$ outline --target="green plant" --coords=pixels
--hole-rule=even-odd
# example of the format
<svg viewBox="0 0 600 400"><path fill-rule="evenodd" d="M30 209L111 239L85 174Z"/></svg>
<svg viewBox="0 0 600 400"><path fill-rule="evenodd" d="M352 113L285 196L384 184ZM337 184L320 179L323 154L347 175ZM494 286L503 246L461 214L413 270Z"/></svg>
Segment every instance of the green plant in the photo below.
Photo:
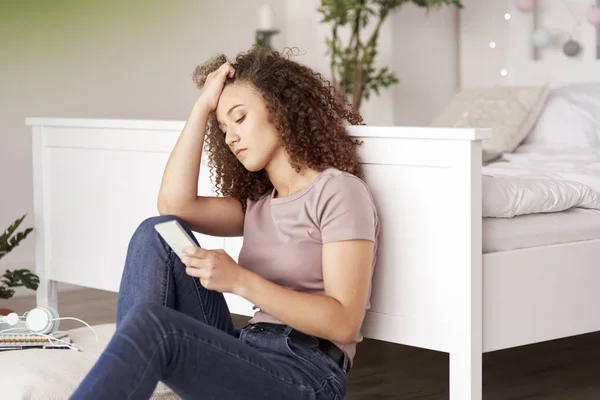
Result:
<svg viewBox="0 0 600 400"><path fill-rule="evenodd" d="M359 111L363 99L368 99L373 91L379 96L380 88L386 88L399 82L394 72L387 66L377 69L375 65L375 59L378 53L378 42L380 30L384 22L393 10L406 3L413 3L420 7L426 8L428 12L432 9L441 7L445 5L454 5L459 8L464 8L460 0L322 0L318 11L323 15L322 22L331 24L331 37L325 38L328 49L326 54L331 57L330 65L331 71L331 82L340 95L351 101L355 108ZM350 36L347 43L343 43L340 36L345 26L350 28ZM370 35L365 36L365 31L372 19L376 20L374 27Z"/></svg>
<svg viewBox="0 0 600 400"><path fill-rule="evenodd" d="M27 269L19 269L14 271L8 270L0 277L0 299L10 299L14 294L14 287L24 286L29 289L36 290L39 284L39 277ZM27 215L24 215L11 224L0 237L0 260L12 250L33 231L33 228L27 228L20 232L16 232Z"/></svg>

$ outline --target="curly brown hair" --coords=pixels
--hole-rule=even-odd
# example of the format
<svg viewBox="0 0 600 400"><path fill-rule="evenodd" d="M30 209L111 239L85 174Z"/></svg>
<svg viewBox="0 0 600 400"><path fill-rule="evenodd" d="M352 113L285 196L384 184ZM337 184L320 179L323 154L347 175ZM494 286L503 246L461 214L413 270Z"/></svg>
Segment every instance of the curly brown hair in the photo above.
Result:
<svg viewBox="0 0 600 400"><path fill-rule="evenodd" d="M331 84L318 73L305 66L290 60L289 55L256 46L246 52L239 53L231 64L235 70L235 76L227 80L226 85L237 81L252 85L264 99L269 120L281 135L281 142L290 158L290 164L298 171L305 167L318 171L333 167L360 177L362 173L359 159L355 149L361 143L349 137L345 128L346 124L364 125L361 115L335 91ZM256 200L273 188L265 171L252 172L245 169L228 147L213 112L210 116L205 141L209 158L208 163L218 193L236 198L245 206L247 199ZM226 55L219 55L196 67L193 73L193 80L198 87L202 88L209 74L228 61Z"/></svg>

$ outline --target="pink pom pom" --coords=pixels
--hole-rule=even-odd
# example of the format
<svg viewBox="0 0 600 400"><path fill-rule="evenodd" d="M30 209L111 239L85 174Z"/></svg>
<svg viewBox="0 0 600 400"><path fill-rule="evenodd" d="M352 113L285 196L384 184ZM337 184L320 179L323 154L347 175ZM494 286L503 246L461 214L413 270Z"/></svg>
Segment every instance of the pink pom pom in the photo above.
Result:
<svg viewBox="0 0 600 400"><path fill-rule="evenodd" d="M527 13L533 11L534 7L534 0L515 0L515 5L518 10L522 12Z"/></svg>
<svg viewBox="0 0 600 400"><path fill-rule="evenodd" d="M600 26L600 8L595 6L591 6L588 10L587 15L587 19L589 23L596 27Z"/></svg>

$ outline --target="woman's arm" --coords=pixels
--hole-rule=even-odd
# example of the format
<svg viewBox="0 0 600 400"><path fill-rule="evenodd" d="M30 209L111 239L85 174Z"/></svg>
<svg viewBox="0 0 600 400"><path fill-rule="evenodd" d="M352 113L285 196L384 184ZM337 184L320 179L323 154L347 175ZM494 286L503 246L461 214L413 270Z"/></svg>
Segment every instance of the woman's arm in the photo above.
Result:
<svg viewBox="0 0 600 400"><path fill-rule="evenodd" d="M216 236L240 236L243 232L244 213L240 202L232 198L208 196L198 196L198 183L202 153L207 123L209 115L215 108L227 76L233 74L233 68L225 63L220 69L209 75L202 94L193 106L182 132L168 160L163 176L158 198L158 210L161 215L168 214L178 216L188 223L192 230L205 234Z"/></svg>
<svg viewBox="0 0 600 400"><path fill-rule="evenodd" d="M185 125L169 157L163 175L158 198L158 210L164 209L180 208L195 201L197 197L199 173L203 146L210 109L200 98L193 106Z"/></svg>
<svg viewBox="0 0 600 400"><path fill-rule="evenodd" d="M328 243L324 244L322 253L325 296L298 292L273 283L248 270L244 270L244 275L234 293L250 301L263 311L273 316L288 325L307 334L313 335L343 344L347 344L354 340L361 327L371 284L374 243L368 240L349 240Z"/></svg>

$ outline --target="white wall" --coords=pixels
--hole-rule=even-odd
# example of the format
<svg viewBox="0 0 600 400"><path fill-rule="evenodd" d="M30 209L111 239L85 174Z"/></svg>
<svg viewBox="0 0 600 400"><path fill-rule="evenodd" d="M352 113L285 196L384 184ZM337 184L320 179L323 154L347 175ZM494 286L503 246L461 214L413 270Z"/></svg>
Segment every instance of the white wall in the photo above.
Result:
<svg viewBox="0 0 600 400"><path fill-rule="evenodd" d="M0 193L0 230L4 229L13 220L26 213L32 216L33 203L32 194L31 142L30 131L24 126L24 118L29 116L153 119L184 120L198 92L191 80L191 74L197 64L219 52L233 55L253 44L259 5L266 2L272 5L278 26L283 26L284 3L276 0L222 0L218 1L182 0L173 1L153 0L52 0L21 0L10 2L0 2L0 170L2 174ZM0 261L2 268L33 267L33 233L14 251ZM273 40L276 46L281 46L285 36L284 32ZM30 216L25 222L29 226L33 222Z"/></svg>
<svg viewBox="0 0 600 400"><path fill-rule="evenodd" d="M392 35L393 50L392 63L401 82L393 88L394 125L429 125L448 102L458 88L458 10L451 6L427 13L424 9L410 4L402 7L392 18Z"/></svg>
<svg viewBox="0 0 600 400"><path fill-rule="evenodd" d="M585 15L590 5L600 4L599 0L538 1L533 12L523 13L517 10L513 0L488 1L474 0L463 0L465 8L460 17L460 26L459 45L461 50L459 58L461 86L465 88L484 87L503 85L534 85L549 84L556 85L584 81L598 81L600 68L600 31L587 22ZM536 28L545 28L551 31L554 42L547 48L537 51L532 44L532 34ZM562 47L571 34L582 46L582 51L576 58L570 58L564 55ZM490 48L489 43L494 42L496 47ZM509 14L512 18L506 19L504 14ZM506 74L500 74L505 69Z"/></svg>
<svg viewBox="0 0 600 400"><path fill-rule="evenodd" d="M0 230L24 213L32 214L31 145L30 131L24 126L24 118L29 116L182 120L186 118L190 106L198 93L189 77L198 63L220 51L231 56L253 44L258 6L269 2L274 12L276 23L283 31L274 38L274 47L297 46L307 53L297 58L328 75L324 38L329 32L316 11L320 0L222 0L218 2L207 0L179 0L172 2L160 0L53 0L21 0L0 3L0 170L3 176L0 192ZM390 17L383 29L378 60L396 71L402 82L364 105L363 112L368 123L376 125L427 125L453 94L457 85L456 10L449 8L429 13L412 6L405 6ZM33 235L1 262L2 268L32 267L33 261Z"/></svg>
<svg viewBox="0 0 600 400"><path fill-rule="evenodd" d="M316 11L322 1L319 0L286 0L287 32L287 44L298 49L298 56L294 59L309 66L322 73L328 80L331 76L329 65L330 59L326 52L325 37L331 37L329 25L320 23L322 16ZM364 103L360 110L367 124L374 125L394 125L393 100L393 89L382 92L380 97ZM390 17L382 29L380 41L378 61L381 65L387 65L393 68L392 62L391 31L392 19Z"/></svg>
<svg viewBox="0 0 600 400"><path fill-rule="evenodd" d="M510 21L505 20L504 14L510 11L509 2L505 0L496 1L464 0L465 9L460 14L460 34L459 41L461 50L459 58L460 72L460 85L465 88L497 86L505 83L506 78L499 73L503 69L508 69L508 40L507 29L510 25ZM497 45L493 49L488 46L492 41Z"/></svg>
<svg viewBox="0 0 600 400"><path fill-rule="evenodd" d="M452 6L429 12L412 4L407 4L397 9L388 18L382 28L379 51L377 60L380 66L386 65L396 72L401 83L382 92L380 97L373 98L364 104L361 111L367 123L374 125L428 125L441 110L455 92L458 84L458 53L457 10ZM297 46L305 53L297 59L321 71L326 77L330 76L324 38L330 35L329 26L319 23L320 15L316 10L321 0L287 0L287 38L289 46ZM312 3L312 7L306 7L306 3Z"/></svg>

